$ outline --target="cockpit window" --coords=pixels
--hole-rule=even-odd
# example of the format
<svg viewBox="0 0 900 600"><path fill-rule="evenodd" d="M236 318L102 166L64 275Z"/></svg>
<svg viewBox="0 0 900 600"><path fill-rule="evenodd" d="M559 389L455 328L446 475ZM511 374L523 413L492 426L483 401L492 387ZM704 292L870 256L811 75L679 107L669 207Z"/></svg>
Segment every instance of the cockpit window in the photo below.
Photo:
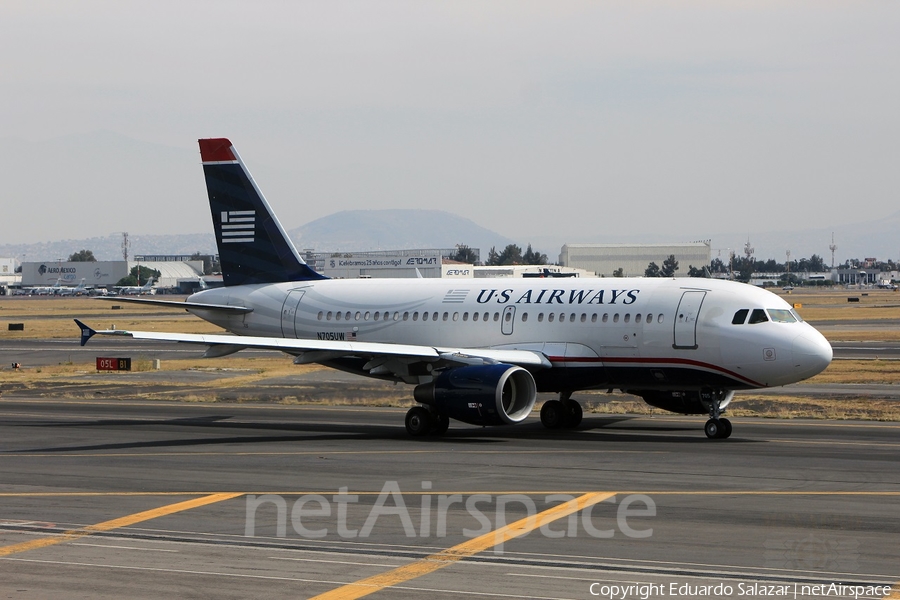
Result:
<svg viewBox="0 0 900 600"><path fill-rule="evenodd" d="M769 320L764 309L754 309L751 314L748 324L755 324L765 322Z"/></svg>
<svg viewBox="0 0 900 600"><path fill-rule="evenodd" d="M795 311L797 310L792 309L791 312L797 320L799 322L803 322L803 320L801 316Z"/></svg>
<svg viewBox="0 0 900 600"><path fill-rule="evenodd" d="M797 322L791 310L787 309L768 309L769 315L772 321L782 323L790 323Z"/></svg>
<svg viewBox="0 0 900 600"><path fill-rule="evenodd" d="M744 324L747 318L748 312L749 314L749 309L739 309L735 314L732 320L732 324L739 325Z"/></svg>

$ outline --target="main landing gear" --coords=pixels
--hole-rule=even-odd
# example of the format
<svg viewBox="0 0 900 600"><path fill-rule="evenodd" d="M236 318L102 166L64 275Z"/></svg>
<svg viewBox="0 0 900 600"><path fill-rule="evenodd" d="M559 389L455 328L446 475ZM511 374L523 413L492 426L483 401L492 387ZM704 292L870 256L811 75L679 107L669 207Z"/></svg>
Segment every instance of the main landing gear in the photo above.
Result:
<svg viewBox="0 0 900 600"><path fill-rule="evenodd" d="M731 400L733 393L716 390L711 393L708 402L710 419L706 423L704 427L704 431L707 437L711 439L724 439L729 437L732 433L732 424L728 418L721 417L725 407Z"/></svg>
<svg viewBox="0 0 900 600"><path fill-rule="evenodd" d="M408 411L405 420L406 431L412 436L417 437L426 435L430 433L439 436L445 434L449 427L449 417L432 411L423 406L415 406Z"/></svg>
<svg viewBox="0 0 900 600"><path fill-rule="evenodd" d="M545 402L541 409L540 416L542 424L548 429L565 428L575 428L582 422L583 412L581 405L576 401L571 399L571 392L560 392L560 400L552 400Z"/></svg>

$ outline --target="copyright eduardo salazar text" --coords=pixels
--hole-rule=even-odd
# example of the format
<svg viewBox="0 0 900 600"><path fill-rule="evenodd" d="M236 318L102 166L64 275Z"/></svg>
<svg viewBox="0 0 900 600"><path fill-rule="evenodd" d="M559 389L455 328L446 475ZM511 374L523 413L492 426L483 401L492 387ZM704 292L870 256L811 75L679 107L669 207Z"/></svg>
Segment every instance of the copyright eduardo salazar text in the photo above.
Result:
<svg viewBox="0 0 900 600"><path fill-rule="evenodd" d="M634 598L645 600L664 597L699 598L758 597L789 598L883 598L891 594L892 585L852 585L837 583L808 584L804 583L774 584L755 582L734 582L704 585L672 582L652 584L610 584L595 582L590 584L589 591L591 596L613 600L624 600Z"/></svg>

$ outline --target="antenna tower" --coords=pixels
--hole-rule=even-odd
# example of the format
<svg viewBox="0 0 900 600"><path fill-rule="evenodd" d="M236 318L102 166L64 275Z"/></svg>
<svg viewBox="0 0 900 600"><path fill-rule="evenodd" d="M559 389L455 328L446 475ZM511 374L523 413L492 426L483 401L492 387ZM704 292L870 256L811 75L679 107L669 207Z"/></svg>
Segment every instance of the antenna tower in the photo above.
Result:
<svg viewBox="0 0 900 600"><path fill-rule="evenodd" d="M127 262L128 260L128 255L129 241L127 232L123 232L123 240L121 245L122 249L123 260Z"/></svg>
<svg viewBox="0 0 900 600"><path fill-rule="evenodd" d="M835 259L834 261L835 253L837 247L834 242L834 234L832 231L832 240L830 245L829 246L830 251L832 256L831 265L832 269L834 269Z"/></svg>

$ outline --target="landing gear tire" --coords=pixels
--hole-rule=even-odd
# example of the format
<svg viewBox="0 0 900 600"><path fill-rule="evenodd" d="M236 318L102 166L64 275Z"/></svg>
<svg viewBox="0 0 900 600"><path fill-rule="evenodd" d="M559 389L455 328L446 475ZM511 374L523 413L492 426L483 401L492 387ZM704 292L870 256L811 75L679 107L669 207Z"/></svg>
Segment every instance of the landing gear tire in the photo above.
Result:
<svg viewBox="0 0 900 600"><path fill-rule="evenodd" d="M570 400L563 402L564 422L563 426L567 428L575 428L579 426L583 417L583 409L577 401Z"/></svg>
<svg viewBox="0 0 900 600"><path fill-rule="evenodd" d="M724 427L719 419L709 419L704 426L704 430L707 437L711 439L717 439L721 437L724 431Z"/></svg>
<svg viewBox="0 0 900 600"><path fill-rule="evenodd" d="M425 408L421 406L415 406L407 412L405 420L405 426L408 433L414 437L418 437L426 435L432 428L432 420L431 413Z"/></svg>
<svg viewBox="0 0 900 600"><path fill-rule="evenodd" d="M541 421L545 428L550 429L556 429L563 426L565 417L565 412L563 403L557 400L551 400L544 403L541 409L540 415Z"/></svg>
<svg viewBox="0 0 900 600"><path fill-rule="evenodd" d="M441 436L445 434L449 428L450 420L446 415L439 414L435 414L431 416L432 418L432 427L430 433L437 436Z"/></svg>
<svg viewBox="0 0 900 600"><path fill-rule="evenodd" d="M730 437L732 432L733 426L729 419L725 418L720 418L719 420L722 427L722 432L720 436L723 439Z"/></svg>

